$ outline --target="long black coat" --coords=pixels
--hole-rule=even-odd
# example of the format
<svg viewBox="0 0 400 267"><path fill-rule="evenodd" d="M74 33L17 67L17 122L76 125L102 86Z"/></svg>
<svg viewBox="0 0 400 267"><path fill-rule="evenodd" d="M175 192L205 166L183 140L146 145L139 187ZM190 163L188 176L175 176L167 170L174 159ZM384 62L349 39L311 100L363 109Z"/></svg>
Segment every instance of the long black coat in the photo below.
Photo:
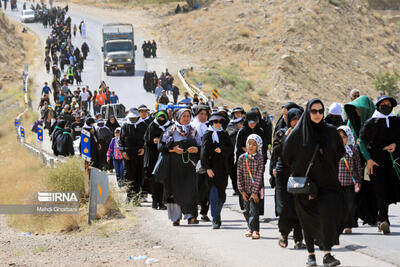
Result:
<svg viewBox="0 0 400 267"><path fill-rule="evenodd" d="M360 139L369 147L368 152L370 153L371 159L375 161L379 166L374 166L373 175L370 175L371 181L374 188L375 195L379 198L384 199L385 204L390 204L400 202L400 181L395 172L389 153L382 148L394 143L396 144L396 148L392 155L395 160L400 157L400 119L396 117L389 117L390 127L387 127L385 119L372 118L366 121L360 133Z"/></svg>
<svg viewBox="0 0 400 267"><path fill-rule="evenodd" d="M146 171L147 169L147 174L151 174L157 161L159 153L157 146L154 142L155 137L160 139L164 131L153 121L154 122L151 122L145 133L144 138L145 149L144 162L144 167Z"/></svg>
<svg viewBox="0 0 400 267"><path fill-rule="evenodd" d="M134 124L126 123L121 127L121 132L120 137L119 144L121 148L121 152L126 152L131 160L125 160L125 164L124 178L128 181L134 181L136 187L143 184L143 156L138 156L139 149L144 148L144 134L147 128L147 124L143 122L136 126Z"/></svg>
<svg viewBox="0 0 400 267"><path fill-rule="evenodd" d="M332 246L339 244L339 236L343 228L343 223L340 219L343 217L344 207L343 197L338 178L338 162L345 152L343 142L336 128L330 124L325 124L320 133L324 140L320 147L308 176L318 189L318 194L316 198L310 201L307 194L295 195L295 206L300 222L305 234L305 238L314 240L320 247L321 250L330 250ZM290 167L293 176L304 176L310 160L315 149L315 146L303 146L302 140L301 127L296 127L286 140L283 147L283 159ZM302 116L309 116L306 113Z"/></svg>
<svg viewBox="0 0 400 267"><path fill-rule="evenodd" d="M215 176L209 179L209 183L214 185L218 188L219 197L223 203L226 199L226 195L225 191L228 183L228 178L230 167L229 159L233 151L233 146L231 142L230 138L227 132L225 131L218 132L219 143L213 142L212 137L213 132L208 130L204 135L202 139L201 158L202 167L206 169L210 169L214 171ZM214 149L219 148L221 149L221 153L216 153Z"/></svg>

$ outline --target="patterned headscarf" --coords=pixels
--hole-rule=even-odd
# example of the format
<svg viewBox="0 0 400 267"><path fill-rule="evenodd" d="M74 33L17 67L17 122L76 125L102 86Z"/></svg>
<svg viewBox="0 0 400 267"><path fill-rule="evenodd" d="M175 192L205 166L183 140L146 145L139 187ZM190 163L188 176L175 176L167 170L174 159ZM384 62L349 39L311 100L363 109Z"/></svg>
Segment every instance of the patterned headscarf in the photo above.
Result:
<svg viewBox="0 0 400 267"><path fill-rule="evenodd" d="M349 156L351 157L353 156L353 152L351 148L350 149L350 145L353 146L355 145L355 142L353 134L351 128L347 126L341 126L337 129L340 130L344 131L348 139L347 144L345 146L346 151Z"/></svg>
<svg viewBox="0 0 400 267"><path fill-rule="evenodd" d="M257 145L257 151L261 156L262 154L262 150L263 142L260 136L256 134L252 134L250 135L249 135L246 141L246 146L248 145L249 141L249 140L253 140L256 141Z"/></svg>

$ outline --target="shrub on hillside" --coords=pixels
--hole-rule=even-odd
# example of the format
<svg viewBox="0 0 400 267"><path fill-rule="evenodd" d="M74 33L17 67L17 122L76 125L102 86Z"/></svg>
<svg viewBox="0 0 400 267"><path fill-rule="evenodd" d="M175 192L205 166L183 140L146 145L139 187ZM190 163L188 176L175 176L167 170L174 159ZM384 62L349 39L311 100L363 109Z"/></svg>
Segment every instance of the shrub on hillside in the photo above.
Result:
<svg viewBox="0 0 400 267"><path fill-rule="evenodd" d="M57 164L55 168L46 169L43 179L45 184L49 190L55 191L68 192L78 192L81 198L84 196L84 164L82 159L78 157L70 157L72 158L67 158L65 162Z"/></svg>
<svg viewBox="0 0 400 267"><path fill-rule="evenodd" d="M385 95L387 95L395 97L399 94L399 89L398 85L399 79L400 78L399 74L395 71L392 73L388 72L390 71L385 71L387 72L377 74L375 79L373 83L375 89Z"/></svg>

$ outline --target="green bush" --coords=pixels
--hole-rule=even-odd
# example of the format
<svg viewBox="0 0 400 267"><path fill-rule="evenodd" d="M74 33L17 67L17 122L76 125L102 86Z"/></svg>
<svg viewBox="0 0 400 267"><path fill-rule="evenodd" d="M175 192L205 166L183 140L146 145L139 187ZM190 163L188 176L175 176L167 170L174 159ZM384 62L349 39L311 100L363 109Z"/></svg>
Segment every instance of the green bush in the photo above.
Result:
<svg viewBox="0 0 400 267"><path fill-rule="evenodd" d="M398 83L400 78L399 74L395 71L391 73L387 71L383 73L376 74L376 78L373 83L374 86L376 90L386 95L393 96L391 97L395 97L398 95L399 91Z"/></svg>
<svg viewBox="0 0 400 267"><path fill-rule="evenodd" d="M344 0L329 0L329 4L330 3L334 5L339 7L344 5L346 1Z"/></svg>
<svg viewBox="0 0 400 267"><path fill-rule="evenodd" d="M66 162L58 163L55 168L49 168L45 170L43 178L44 182L48 189L53 191L70 192L78 192L81 199L84 195L84 163L82 159L78 157L71 157L66 159Z"/></svg>
<svg viewBox="0 0 400 267"><path fill-rule="evenodd" d="M224 67L219 67L215 66L210 70L205 73L205 77L204 79L205 83L211 84L215 86L215 88L220 89L227 89L220 92L223 97L231 101L235 101L239 95L246 95L246 93L253 88L251 81L244 79L240 73L236 64Z"/></svg>

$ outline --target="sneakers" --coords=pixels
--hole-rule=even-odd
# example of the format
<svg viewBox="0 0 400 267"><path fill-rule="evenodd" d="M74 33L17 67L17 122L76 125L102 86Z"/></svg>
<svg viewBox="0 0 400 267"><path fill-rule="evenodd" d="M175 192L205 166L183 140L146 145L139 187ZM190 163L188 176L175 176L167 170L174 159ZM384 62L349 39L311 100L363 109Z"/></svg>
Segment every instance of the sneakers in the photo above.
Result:
<svg viewBox="0 0 400 267"><path fill-rule="evenodd" d="M386 222L379 223L378 226L379 231L382 231L384 235L385 234L389 234L390 232L390 228L389 223L385 221Z"/></svg>
<svg viewBox="0 0 400 267"><path fill-rule="evenodd" d="M308 266L317 266L316 259L315 255L308 255L308 258L306 264Z"/></svg>
<svg viewBox="0 0 400 267"><path fill-rule="evenodd" d="M201 221L204 222L210 222L210 220L208 216L206 215L202 216L201 217Z"/></svg>
<svg viewBox="0 0 400 267"><path fill-rule="evenodd" d="M341 264L341 262L333 257L330 253L329 253L324 256L323 261L324 267L330 267L337 266Z"/></svg>
<svg viewBox="0 0 400 267"><path fill-rule="evenodd" d="M221 223L218 221L213 220L212 223L212 229L220 229Z"/></svg>
<svg viewBox="0 0 400 267"><path fill-rule="evenodd" d="M152 209L157 210L158 204L155 202L153 202L152 205Z"/></svg>
<svg viewBox="0 0 400 267"><path fill-rule="evenodd" d="M158 205L159 209L160 210L167 210L167 207L163 204L161 203Z"/></svg>

